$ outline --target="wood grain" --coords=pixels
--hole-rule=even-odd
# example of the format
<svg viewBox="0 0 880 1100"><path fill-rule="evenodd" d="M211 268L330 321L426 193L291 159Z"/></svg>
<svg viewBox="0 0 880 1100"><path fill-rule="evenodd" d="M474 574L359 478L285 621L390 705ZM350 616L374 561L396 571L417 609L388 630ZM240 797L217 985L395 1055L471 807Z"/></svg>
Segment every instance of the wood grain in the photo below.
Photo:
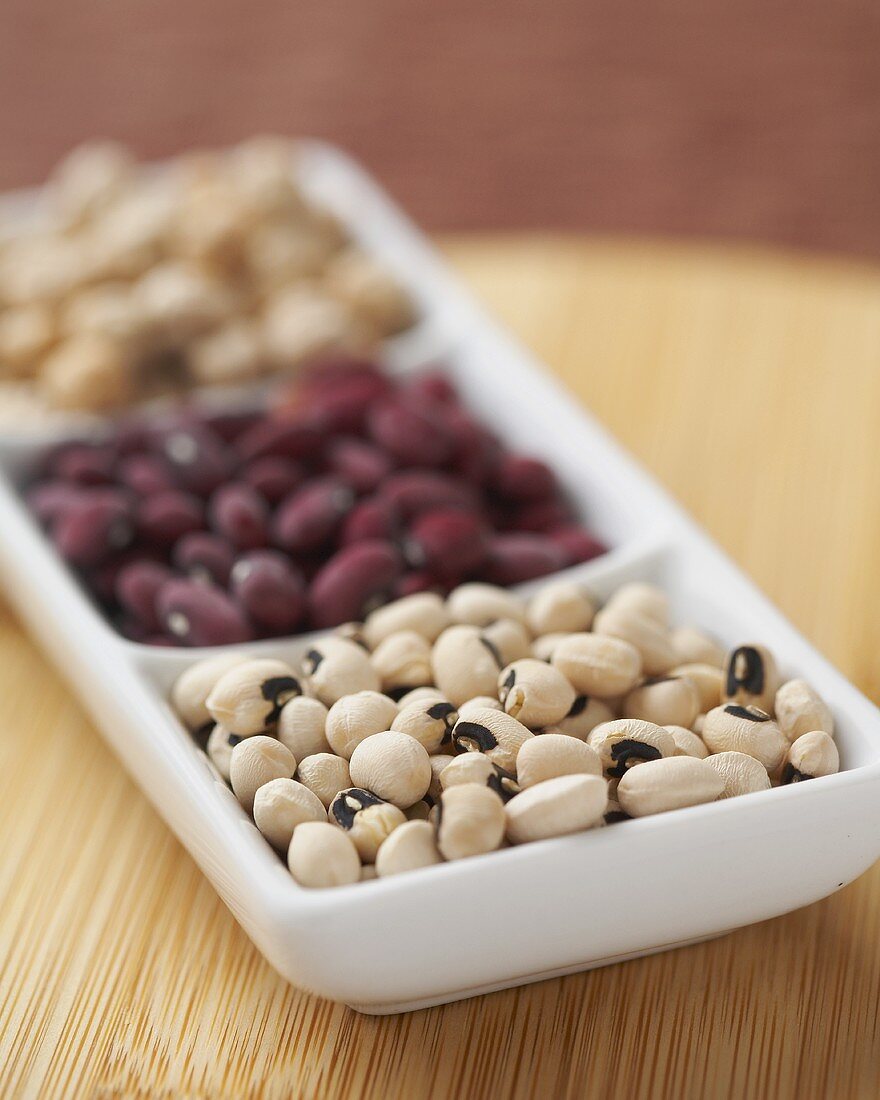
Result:
<svg viewBox="0 0 880 1100"><path fill-rule="evenodd" d="M75 1096L300 1097L873 1097L880 1094L880 868L818 905L700 946L403 1017L369 1019L291 989L270 970L98 737L57 676L7 612L0 617L0 831L0 1096L20 1098ZM880 698L880 508L880 462L880 271L777 254L636 243L514 237L446 240L449 255L476 291L522 335L753 575L808 636L868 693Z"/></svg>

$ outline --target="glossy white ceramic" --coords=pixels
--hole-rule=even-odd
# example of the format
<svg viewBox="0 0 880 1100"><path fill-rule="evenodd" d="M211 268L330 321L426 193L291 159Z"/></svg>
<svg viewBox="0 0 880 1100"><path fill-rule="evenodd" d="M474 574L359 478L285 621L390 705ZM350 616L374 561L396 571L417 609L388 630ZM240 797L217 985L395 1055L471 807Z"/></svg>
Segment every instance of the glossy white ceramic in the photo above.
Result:
<svg viewBox="0 0 880 1100"><path fill-rule="evenodd" d="M14 485L27 473L38 444L21 440L0 441L0 571L8 595L65 675L120 758L207 875L253 941L282 976L306 989L374 1014L409 1010L605 964L696 941L809 904L848 883L880 857L880 713L803 639L669 498L522 348L483 314L426 243L367 176L343 154L322 144L307 145L301 165L304 182L334 208L363 242L394 268L421 302L422 323L387 349L394 368L408 372L439 358L472 406L500 435L548 459L591 524L616 549L594 562L570 570L601 597L626 579L649 578L667 587L677 620L703 624L728 645L758 639L772 646L786 675L803 675L822 693L834 710L844 771L838 775L430 868L403 876L323 892L300 889L250 821L166 704L167 688L199 651L149 649L123 640L99 616L22 507ZM293 657L307 646L307 635L286 641L258 642L246 648Z"/></svg>

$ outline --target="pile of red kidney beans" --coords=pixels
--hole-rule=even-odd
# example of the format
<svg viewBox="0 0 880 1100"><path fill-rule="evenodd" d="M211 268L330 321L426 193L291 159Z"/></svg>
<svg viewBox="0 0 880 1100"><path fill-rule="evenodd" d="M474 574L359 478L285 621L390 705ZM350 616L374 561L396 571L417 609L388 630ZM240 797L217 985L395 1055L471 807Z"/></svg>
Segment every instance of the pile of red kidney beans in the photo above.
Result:
<svg viewBox="0 0 880 1100"><path fill-rule="evenodd" d="M311 370L274 406L251 412L210 412L187 406L157 419L133 418L117 423L108 440L61 444L46 456L37 480L27 490L27 501L60 553L125 637L150 644L199 646L241 642L355 621L383 601L422 590L447 591L466 579L512 585L594 557L606 549L574 519L553 472L541 460L508 451L461 403L448 378L433 372L399 382L366 361L336 361Z"/></svg>

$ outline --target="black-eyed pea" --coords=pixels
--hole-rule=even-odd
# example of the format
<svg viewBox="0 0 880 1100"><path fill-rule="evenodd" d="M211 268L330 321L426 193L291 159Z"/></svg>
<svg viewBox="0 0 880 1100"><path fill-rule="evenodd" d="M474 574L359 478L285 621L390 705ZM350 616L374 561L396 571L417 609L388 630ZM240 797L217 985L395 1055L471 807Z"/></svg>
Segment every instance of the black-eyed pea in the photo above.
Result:
<svg viewBox="0 0 880 1100"><path fill-rule="evenodd" d="M279 741L287 747L299 761L307 757L331 751L325 735L325 729L328 710L319 700L302 694L291 699L282 708L278 718L276 733Z"/></svg>
<svg viewBox="0 0 880 1100"><path fill-rule="evenodd" d="M378 877L382 878L418 869L442 862L443 858L438 848L434 827L425 820L411 820L402 825L389 836L380 847L376 859L376 870Z"/></svg>
<svg viewBox="0 0 880 1100"><path fill-rule="evenodd" d="M304 681L284 662L269 658L259 658L235 664L217 680L206 701L207 708L214 720L241 737L249 737L264 731L275 724L285 704L305 691Z"/></svg>
<svg viewBox="0 0 880 1100"><path fill-rule="evenodd" d="M455 860L483 854L498 849L504 837L505 825L504 802L485 785L474 783L460 784L444 789L438 808L438 823L437 840L439 851L445 860Z"/></svg>
<svg viewBox="0 0 880 1100"><path fill-rule="evenodd" d="M369 654L358 644L346 638L331 636L319 640L306 652L302 665L305 675L309 677L310 685L314 695L329 708L343 696L363 691L380 691L380 679L371 662Z"/></svg>
<svg viewBox="0 0 880 1100"><path fill-rule="evenodd" d="M437 593L423 592L410 595L378 608L368 615L363 626L363 637L369 647L374 648L391 635L404 631L415 631L432 644L451 623L451 618L443 600Z"/></svg>
<svg viewBox="0 0 880 1100"><path fill-rule="evenodd" d="M556 632L539 636L534 639L531 646L531 656L539 660L550 662L557 645L570 635L566 632Z"/></svg>
<svg viewBox="0 0 880 1100"><path fill-rule="evenodd" d="M816 691L803 679L795 679L785 683L777 690L774 710L777 722L786 738L792 742L807 733L822 730L830 736L834 735L834 721L830 710Z"/></svg>
<svg viewBox="0 0 880 1100"><path fill-rule="evenodd" d="M696 689L700 699L699 713L704 713L721 704L721 694L723 683L723 675L720 668L706 663L689 663L677 666L671 671L670 676L686 677L690 680Z"/></svg>
<svg viewBox="0 0 880 1100"><path fill-rule="evenodd" d="M708 750L701 738L690 729L675 724L667 724L663 727L672 735L675 745L674 756L690 756L701 759L708 757Z"/></svg>
<svg viewBox="0 0 880 1100"><path fill-rule="evenodd" d="M520 787L513 775L498 766L481 753L466 753L452 760L441 772L439 778L441 791L453 786L476 783L486 786L504 801L508 800L519 792Z"/></svg>
<svg viewBox="0 0 880 1100"><path fill-rule="evenodd" d="M607 784L601 776L579 774L559 776L545 780L523 791L505 804L506 837L513 845L563 836L588 829L601 823L608 804Z"/></svg>
<svg viewBox="0 0 880 1100"><path fill-rule="evenodd" d="M428 641L420 634L409 629L389 635L380 642L372 652L370 659L380 678L381 689L386 692L404 692L420 686L430 686L434 680L431 661L432 649Z"/></svg>
<svg viewBox="0 0 880 1100"><path fill-rule="evenodd" d="M446 701L422 703L416 702L399 710L390 726L391 731L404 733L416 739L431 754L438 753L442 745L451 745L451 731L459 716L452 704Z"/></svg>
<svg viewBox="0 0 880 1100"><path fill-rule="evenodd" d="M715 801L724 791L724 782L719 773L704 760L688 756L674 756L652 761L629 771L621 778L617 791L617 800L624 811L632 817L640 817Z"/></svg>
<svg viewBox="0 0 880 1100"><path fill-rule="evenodd" d="M177 679L171 689L170 698L172 706L187 728L195 733L213 720L207 706L207 699L217 682L226 672L250 659L246 654L233 652L219 654L194 663L187 668Z"/></svg>
<svg viewBox="0 0 880 1100"><path fill-rule="evenodd" d="M567 581L558 581L545 585L529 601L527 607L527 620L529 628L536 637L562 633L584 632L589 630L595 614L595 604L588 594L577 584Z"/></svg>
<svg viewBox="0 0 880 1100"><path fill-rule="evenodd" d="M506 618L498 620L482 629L483 636L494 646L498 653L501 661L506 665L531 656L531 635L521 623L514 619Z"/></svg>
<svg viewBox="0 0 880 1100"><path fill-rule="evenodd" d="M384 800L404 809L425 797L433 777L428 753L418 741L404 733L388 731L374 734L359 743L352 753L350 767L353 785L370 791Z"/></svg>
<svg viewBox="0 0 880 1100"><path fill-rule="evenodd" d="M134 177L134 164L132 156L122 144L109 141L94 141L79 145L70 152L55 169L48 185L52 205L64 224L69 227L81 224L104 211L132 185Z"/></svg>
<svg viewBox="0 0 880 1100"><path fill-rule="evenodd" d="M522 790L558 776L580 774L602 776L602 764L597 752L581 740L562 734L544 733L523 745L517 757L517 782Z"/></svg>
<svg viewBox="0 0 880 1100"><path fill-rule="evenodd" d="M577 695L568 713L564 718L553 724L552 731L586 741L590 733L597 725L614 720L615 711L604 701L584 695ZM550 727L545 727L545 732L551 732Z"/></svg>
<svg viewBox="0 0 880 1100"><path fill-rule="evenodd" d="M263 366L262 351L257 328L249 321L235 319L191 343L187 349L187 368L190 376L196 384L213 385L225 385L249 380L259 375Z"/></svg>
<svg viewBox="0 0 880 1100"><path fill-rule="evenodd" d="M480 629L473 625L456 625L445 630L435 642L432 653L433 678L437 687L450 702L457 706L478 695L493 695L496 691L498 675L502 667L500 656L495 648L483 635Z"/></svg>
<svg viewBox="0 0 880 1100"><path fill-rule="evenodd" d="M527 625L524 600L508 590L494 585L478 582L471 582L459 586L447 596L446 607L454 623L484 627L499 619L511 618Z"/></svg>
<svg viewBox="0 0 880 1100"><path fill-rule="evenodd" d="M690 727L700 711L700 700L696 687L688 677L667 676L648 679L627 695L624 705L624 717L640 719L664 726L672 725Z"/></svg>
<svg viewBox="0 0 880 1100"><path fill-rule="evenodd" d="M610 779L620 779L635 766L673 756L675 752L675 743L671 734L658 724L636 719L618 719L597 726L590 734L588 744L599 754L604 772Z"/></svg>
<svg viewBox="0 0 880 1100"><path fill-rule="evenodd" d="M703 731L707 712L698 715L691 727L694 733L702 738Z"/></svg>
<svg viewBox="0 0 880 1100"><path fill-rule="evenodd" d="M515 775L517 755L522 745L535 735L517 720L504 712L487 708L469 712L467 719L459 718L452 731L452 740L458 752L481 752L505 771Z"/></svg>
<svg viewBox="0 0 880 1100"><path fill-rule="evenodd" d="M374 863L381 844L393 831L407 820L403 811L396 806L383 800L370 791L354 787L339 791L331 803L328 812L328 820L346 833L353 843L362 861L366 863Z"/></svg>
<svg viewBox="0 0 880 1100"><path fill-rule="evenodd" d="M724 788L718 799L725 799L770 789L771 783L767 770L761 762L754 757L738 751L726 751L708 756L705 761L716 770L724 782Z"/></svg>
<svg viewBox="0 0 880 1100"><path fill-rule="evenodd" d="M501 670L498 680L498 696L507 713L532 729L554 724L567 716L576 698L576 692L561 671L549 664L530 657L514 662Z"/></svg>
<svg viewBox="0 0 880 1100"><path fill-rule="evenodd" d="M642 675L642 659L638 649L629 642L616 637L587 633L576 633L569 635L558 643L552 652L551 665L559 670L579 693L604 699L627 693L635 687Z"/></svg>
<svg viewBox="0 0 880 1100"><path fill-rule="evenodd" d="M229 770L232 752L234 748L243 739L231 733L221 725L216 723L207 741L206 752L213 765L224 781L229 782L230 775Z"/></svg>
<svg viewBox="0 0 880 1100"><path fill-rule="evenodd" d="M710 637L702 631L694 627L685 625L673 629L670 636L671 642L679 663L684 664L704 664L720 670L723 667L726 655L724 649Z"/></svg>
<svg viewBox="0 0 880 1100"><path fill-rule="evenodd" d="M312 791L301 783L289 778L278 778L263 784L256 792L253 804L253 815L256 826L269 843L278 850L287 850L296 827L307 821L326 822L326 808Z"/></svg>
<svg viewBox="0 0 880 1100"><path fill-rule="evenodd" d="M801 735L790 745L781 776L781 783L784 785L838 773L840 765L839 753L835 743L828 733L822 730L815 730Z"/></svg>
<svg viewBox="0 0 880 1100"><path fill-rule="evenodd" d="M295 829L288 851L288 866L293 877L301 886L313 888L340 886L359 882L361 875L361 863L358 852L353 842L344 832L327 822L305 822Z"/></svg>
<svg viewBox="0 0 880 1100"><path fill-rule="evenodd" d="M678 661L665 625L656 618L628 606L614 606L610 604L596 615L593 625L594 634L614 637L628 642L638 650L641 657L643 670L647 676L664 676Z"/></svg>
<svg viewBox="0 0 880 1100"><path fill-rule="evenodd" d="M469 713L486 708L503 712L504 708L496 696L482 695L473 698L462 704L458 709L458 713L459 717L467 717Z"/></svg>
<svg viewBox="0 0 880 1100"><path fill-rule="evenodd" d="M645 582L629 582L617 589L607 601L605 607L616 611L631 612L650 618L665 629L669 626L669 599L666 593L658 586Z"/></svg>
<svg viewBox="0 0 880 1100"><path fill-rule="evenodd" d="M399 711L393 700L377 691L367 690L343 696L330 706L325 725L325 735L332 751L349 761L355 749L364 739L377 733L389 731Z"/></svg>
<svg viewBox="0 0 880 1100"><path fill-rule="evenodd" d="M763 645L747 644L736 647L727 654L723 670L722 701L755 706L770 714L772 710L780 680L775 660L771 652Z"/></svg>
<svg viewBox="0 0 880 1100"><path fill-rule="evenodd" d="M252 814L256 794L259 788L275 779L291 779L296 770L297 762L288 749L274 738L259 735L246 738L233 747L229 765L230 781L234 794L247 813Z"/></svg>
<svg viewBox="0 0 880 1100"><path fill-rule="evenodd" d="M315 794L326 810L339 792L352 786L349 764L345 759L330 752L321 752L306 757L299 762L296 774L296 779Z"/></svg>
<svg viewBox="0 0 880 1100"><path fill-rule="evenodd" d="M766 712L755 706L746 706L731 703L715 708L707 713L703 724L702 737L711 755L727 751L737 751L753 756L762 763L770 774L776 772L784 757L789 744L778 726Z"/></svg>

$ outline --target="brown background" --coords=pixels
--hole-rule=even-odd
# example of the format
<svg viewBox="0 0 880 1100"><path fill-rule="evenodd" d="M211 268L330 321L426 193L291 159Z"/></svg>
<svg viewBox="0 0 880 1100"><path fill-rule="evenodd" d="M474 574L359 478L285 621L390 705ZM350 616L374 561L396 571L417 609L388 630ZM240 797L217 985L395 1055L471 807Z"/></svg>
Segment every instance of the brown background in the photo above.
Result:
<svg viewBox="0 0 880 1100"><path fill-rule="evenodd" d="M431 228L547 227L743 236L880 255L880 6L870 0L784 0L780 3L691 0L684 4L517 0L495 5L478 0L359 0L266 0L260 4L241 0L54 0L2 0L0 7L0 187L36 180L74 141L98 134L126 138L145 156L163 155L195 144L223 143L262 129L325 136L344 144L375 170L418 219Z"/></svg>

